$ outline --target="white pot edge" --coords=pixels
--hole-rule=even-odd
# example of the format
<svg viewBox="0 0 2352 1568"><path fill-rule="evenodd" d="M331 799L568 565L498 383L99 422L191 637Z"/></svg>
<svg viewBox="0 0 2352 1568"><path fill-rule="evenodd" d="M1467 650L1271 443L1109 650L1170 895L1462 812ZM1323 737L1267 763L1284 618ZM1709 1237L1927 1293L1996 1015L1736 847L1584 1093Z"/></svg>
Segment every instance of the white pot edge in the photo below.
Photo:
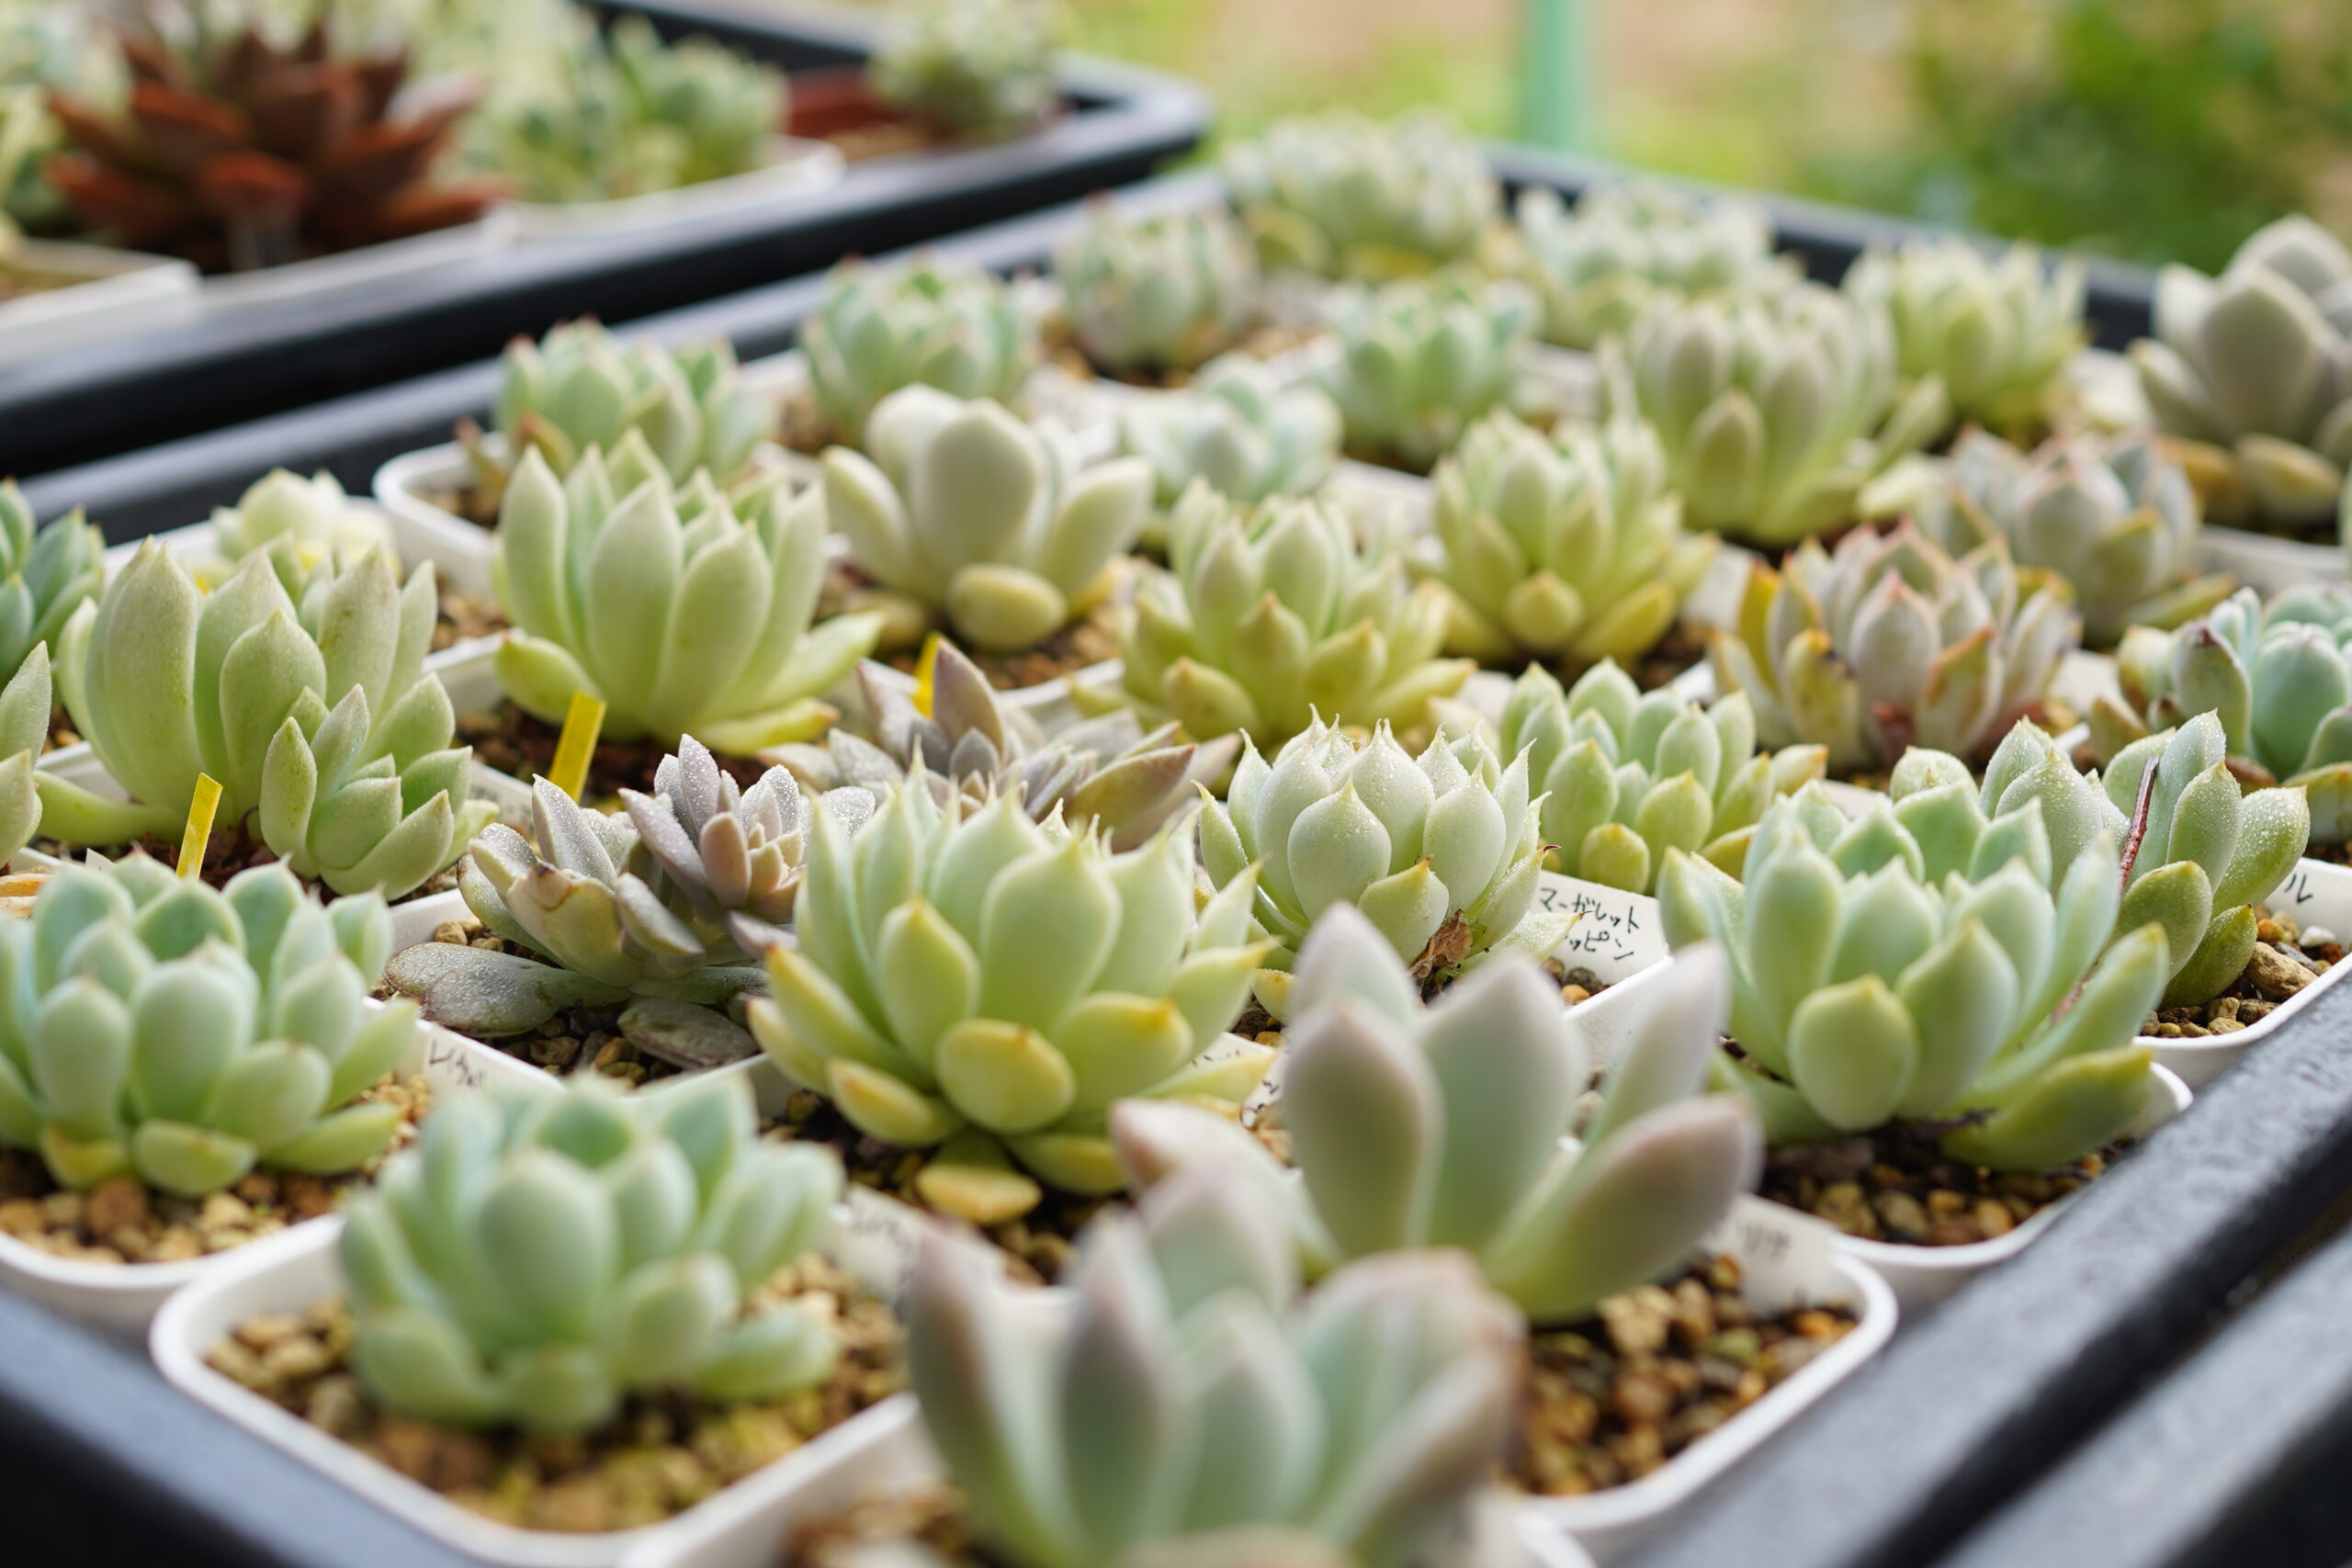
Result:
<svg viewBox="0 0 2352 1568"><path fill-rule="evenodd" d="M2194 1089L2202 1089L2256 1046L2274 1033L2352 968L2352 957L2347 957L2249 1027L2222 1036L2187 1039L2142 1035L2135 1043L2152 1048L2157 1061ZM2301 924L2320 923L2342 936L2352 935L2352 868L2306 858L2264 902L2275 904L2284 893L2291 901L2287 910Z"/></svg>
<svg viewBox="0 0 2352 1568"><path fill-rule="evenodd" d="M96 344L183 324L197 315L199 281L196 269L185 261L78 243L27 239L20 241L15 260L28 268L83 276L83 281L0 303L0 367Z"/></svg>

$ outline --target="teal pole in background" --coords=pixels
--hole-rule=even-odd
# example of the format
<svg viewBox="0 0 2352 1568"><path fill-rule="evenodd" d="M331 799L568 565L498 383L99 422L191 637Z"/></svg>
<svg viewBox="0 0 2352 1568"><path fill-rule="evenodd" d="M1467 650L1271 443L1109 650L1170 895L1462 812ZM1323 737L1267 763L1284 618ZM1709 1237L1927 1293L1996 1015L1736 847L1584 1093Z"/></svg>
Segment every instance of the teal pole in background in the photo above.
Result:
<svg viewBox="0 0 2352 1568"><path fill-rule="evenodd" d="M1591 9L1597 0L1523 0L1517 139L1524 142L1563 152L1592 152L1597 127L1593 92Z"/></svg>

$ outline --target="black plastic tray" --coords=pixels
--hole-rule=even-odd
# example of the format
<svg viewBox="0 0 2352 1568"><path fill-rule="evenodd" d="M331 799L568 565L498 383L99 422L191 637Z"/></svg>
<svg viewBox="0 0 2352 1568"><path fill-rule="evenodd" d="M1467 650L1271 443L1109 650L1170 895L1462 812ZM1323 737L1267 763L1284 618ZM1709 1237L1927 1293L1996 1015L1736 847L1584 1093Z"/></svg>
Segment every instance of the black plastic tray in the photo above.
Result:
<svg viewBox="0 0 2352 1568"><path fill-rule="evenodd" d="M1196 87L1170 75L1092 60L1071 60L1063 71L1069 112L1042 130L1004 143L854 165L837 185L766 209L713 217L661 231L499 251L347 297L328 297L58 355L0 373L0 474L30 476L404 379L494 354L510 336L584 313L619 322L827 267L849 253L893 249L1135 180L1196 144L1208 124L1207 102ZM642 14L666 34L701 33L792 69L865 58L865 19L832 11L725 0L609 0L603 11Z"/></svg>

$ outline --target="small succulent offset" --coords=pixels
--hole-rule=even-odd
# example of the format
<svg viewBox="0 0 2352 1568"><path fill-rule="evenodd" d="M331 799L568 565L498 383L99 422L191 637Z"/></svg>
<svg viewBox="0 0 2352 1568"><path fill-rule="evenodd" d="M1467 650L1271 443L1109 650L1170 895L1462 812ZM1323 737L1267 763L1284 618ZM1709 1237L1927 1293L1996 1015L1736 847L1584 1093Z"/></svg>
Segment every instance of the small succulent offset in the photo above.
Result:
<svg viewBox="0 0 2352 1568"><path fill-rule="evenodd" d="M1717 550L1716 536L1683 530L1679 499L1665 489L1665 457L1653 431L1636 421L1615 419L1599 430L1576 429L1555 442L1499 410L1474 424L1434 473L1434 529L1442 552L1431 571L1454 596L1449 649L1496 665L1546 659L1582 667L1608 659L1631 660L1648 651L1670 630L1683 600L1704 575Z"/></svg>
<svg viewBox="0 0 2352 1568"><path fill-rule="evenodd" d="M77 510L38 527L28 502L16 482L0 480L0 668L13 675L39 643L57 648L63 626L84 603L96 599L104 584L106 543L101 530Z"/></svg>
<svg viewBox="0 0 2352 1568"><path fill-rule="evenodd" d="M2014 244L1993 261L1964 238L1947 236L1867 253L1849 268L1841 287L1850 296L1885 313L1894 329L1898 372L1908 382L1939 378L1950 400L1951 418L2007 430L2045 423L2049 394L2087 337L2084 322L2086 268L2080 260L2066 257L2048 266L2036 247Z"/></svg>
<svg viewBox="0 0 2352 1568"><path fill-rule="evenodd" d="M1397 743L1385 723L1362 743L1319 722L1284 745L1270 765L1252 744L1245 751L1224 802L1209 801L1201 817L1201 858L1211 882L1222 891L1254 886L1254 916L1278 945L1255 987L1260 1004L1278 1019L1292 1015L1293 956L1315 922L1333 905L1352 904L1420 977L1453 971L1498 948L1546 957L1567 932L1565 919L1532 917L1545 846L1523 756L1505 767L1476 735L1451 742L1441 733L1417 759Z"/></svg>
<svg viewBox="0 0 2352 1568"><path fill-rule="evenodd" d="M1754 712L1745 694L1734 693L1704 710L1667 690L1644 694L1615 663L1604 660L1566 691L1547 670L1532 666L1514 684L1502 714L1499 752L1528 758L1531 787L1541 795L1541 827L1555 867L1566 876L1647 894L1668 850L1692 851L1736 875L1756 825L1773 800L1825 777L1827 753L1822 745L1796 745L1759 754Z"/></svg>
<svg viewBox="0 0 2352 1568"><path fill-rule="evenodd" d="M529 715L561 724L574 693L587 691L605 702L605 735L672 743L688 732L722 752L739 756L820 732L835 714L820 697L874 648L882 627L879 615L850 613L811 625L824 577L825 499L814 488L791 500L772 490L752 494L741 515L704 472L675 491L663 473L616 463L612 470L592 447L562 481L536 449L526 454L504 497L493 549L494 581L514 629L499 645L495 667L505 692ZM625 492L614 479L641 474Z"/></svg>
<svg viewBox="0 0 2352 1568"><path fill-rule="evenodd" d="M0 869L32 840L41 820L41 804L37 779L37 762L48 742L52 715L52 680L46 643L38 643L0 691Z"/></svg>
<svg viewBox="0 0 2352 1568"><path fill-rule="evenodd" d="M1238 209L1257 236L1261 258L1270 269L1306 272L1321 277L1378 279L1417 276L1472 256L1500 209L1499 188L1480 148L1443 116L1416 112L1382 124L1350 108L1279 120L1260 138L1227 148L1221 167Z"/></svg>
<svg viewBox="0 0 2352 1568"><path fill-rule="evenodd" d="M1770 217L1754 202L1698 197L1660 183L1644 181L1589 185L1570 209L1557 192L1540 184L1521 189L1515 207L1518 273L1539 291L1545 310L1542 336L1559 345L1590 351L1603 337L1624 332L1651 303L1773 293L1794 280L1794 268L1774 259Z"/></svg>
<svg viewBox="0 0 2352 1568"><path fill-rule="evenodd" d="M1057 11L1043 0L900 0L899 10L877 41L868 70L876 93L884 100L919 110L956 135L989 140L1016 134L1042 119L1056 102L1055 62L1058 28Z"/></svg>
<svg viewBox="0 0 2352 1568"><path fill-rule="evenodd" d="M75 1189L130 1175L161 1191L196 1197L231 1187L256 1166L319 1176L354 1171L386 1149L403 1123L399 1108L358 1100L409 1053L419 1025L407 1002L371 1011L366 999L390 942L390 918L381 899L368 895L321 905L281 865L251 868L218 891L136 853L119 862L65 867L45 879L28 919L0 919L0 964L9 973L13 1004L0 1015L0 1142L37 1152L58 1182Z"/></svg>
<svg viewBox="0 0 2352 1568"><path fill-rule="evenodd" d="M2247 240L2217 280L2175 265L2160 272L2155 296L2154 335L2131 346L2143 389L2165 430L2205 446L2192 468L2205 483L2208 516L2217 522L2294 532L2320 531L2334 514L2352 465L2352 250L2308 218L2294 215L2269 225Z"/></svg>
<svg viewBox="0 0 2352 1568"><path fill-rule="evenodd" d="M1928 492L1914 513L1924 531L1956 556L2002 536L2018 564L2056 572L2072 585L2083 609L2087 636L2095 644L2112 645L2132 626L2174 626L2207 612L2231 590L2226 575L2192 575L2200 521L2197 496L2183 470L2151 434L2061 435L2028 455L1996 435L1970 428L1955 442L1943 484Z"/></svg>
<svg viewBox="0 0 2352 1568"><path fill-rule="evenodd" d="M1107 199L1091 205L1083 221L1056 251L1053 268L1077 343L1095 367L1113 372L1189 371L1230 348L1258 311L1259 272L1250 235L1221 208L1130 218Z"/></svg>
<svg viewBox="0 0 2352 1568"><path fill-rule="evenodd" d="M800 338L818 412L842 441L863 446L867 416L885 397L906 387L925 384L961 399L1013 402L1038 357L1037 329L1004 281L987 272L929 256L882 267L854 257L829 273L824 301L802 326Z"/></svg>
<svg viewBox="0 0 2352 1568"><path fill-rule="evenodd" d="M625 344L592 319L558 325L537 344L519 337L506 348L493 424L508 444L497 471L503 476L527 451L537 451L559 475L567 475L592 446L611 455L631 433L639 436L668 477L683 484L696 469L707 469L721 483L729 480L751 461L755 447L775 431L780 414L770 400L746 387L730 345L719 339L672 348L643 339Z"/></svg>
<svg viewBox="0 0 2352 1568"><path fill-rule="evenodd" d="M876 406L866 428L866 454L832 447L823 457L822 513L850 542L852 558L899 608L897 622L945 624L959 639L987 651L1034 647L1102 602L1114 583L1114 563L1136 544L1149 510L1152 474L1140 458L1118 458L1080 468L1062 440L1023 423L993 400L972 401L921 385L898 390Z"/></svg>
<svg viewBox="0 0 2352 1568"><path fill-rule="evenodd" d="M1252 939L1249 874L1196 910L1191 823L1181 819L1138 851L1114 855L1098 836L1031 821L1009 795L975 808L958 795L942 803L918 783L893 794L854 840L828 806L814 810L793 946L776 943L766 953L771 995L750 1003L752 1032L792 1080L828 1097L860 1132L895 1147L937 1150L916 1179L917 1192L936 1210L985 1224L1018 1218L1042 1199L1038 1182L1083 1196L1116 1192L1122 1181L1103 1126L1110 1102L1128 1096L1191 1097L1235 1108L1253 1090L1272 1053L1241 1043L1212 1060L1204 1056L1239 1014L1266 945Z"/></svg>
<svg viewBox="0 0 2352 1568"><path fill-rule="evenodd" d="M1669 486L1682 494L1687 525L1737 535L1766 546L1787 546L1850 519L1865 482L1898 457L1935 438L1949 425L1949 403L1939 378L1924 378L1897 399L1894 332L1885 315L1834 290L1802 283L1770 298L1652 305L1623 337L1601 344L1603 413L1639 415L1656 427L1668 453Z"/></svg>
<svg viewBox="0 0 2352 1568"><path fill-rule="evenodd" d="M1717 632L1710 648L1720 690L1748 694L1761 742L1772 750L1803 742L1825 744L1833 773L1891 765L1913 744L1974 757L1990 749L2016 720L2044 698L2063 656L2080 641L2081 622L2066 582L2052 573L2017 568L2004 538L1996 537L1954 559L1907 522L1883 533L1856 528L1828 552L1811 539L1789 555L1778 573L1759 565L1751 574L1736 632Z"/></svg>
<svg viewBox="0 0 2352 1568"><path fill-rule="evenodd" d="M1239 737L1227 736L1202 745L1182 740L1173 723L1146 734L1132 713L1121 708L1045 737L1031 716L1003 700L978 666L952 643L941 640L933 653L928 711L875 664L859 667L863 713L829 729L821 744L787 744L775 753L805 787L820 794L839 789L863 790L876 806L919 772L938 799L959 793L976 807L999 795L1008 795L1040 824L1058 814L1072 830L1103 832L1115 851L1136 850L1196 801L1201 789L1222 778L1238 751Z"/></svg>
<svg viewBox="0 0 2352 1568"><path fill-rule="evenodd" d="M1520 369L1534 317L1534 300L1522 286L1508 280L1477 285L1451 276L1429 279L1405 279L1358 291L1339 306L1333 323L1339 353L1319 373L1322 386L1339 406L1350 446L1393 458L1421 472L1453 446L1472 422L1508 401Z"/></svg>
<svg viewBox="0 0 2352 1568"><path fill-rule="evenodd" d="M1107 1211L1084 1232L1067 1302L1013 1288L985 1252L943 1236L925 1239L905 1298L910 1377L928 1429L993 1556L1014 1568L1133 1568L1179 1563L1245 1568L1406 1568L1454 1558L1445 1551L1465 1533L1472 1498L1502 1452L1514 1411L1523 1324L1458 1255L1422 1253L1371 1258L1336 1272L1302 1298L1299 1267L1278 1210L1234 1169L1203 1166L1167 1178L1129 1212Z"/></svg>
<svg viewBox="0 0 2352 1568"><path fill-rule="evenodd" d="M1439 658L1447 628L1444 589L1408 581L1401 525L1392 512L1374 511L1353 519L1325 499L1280 499L1243 509L1197 481L1180 501L1168 524L1169 570L1145 573L1121 622L1120 643L1125 699L1150 723L1172 718L1201 741L1240 731L1269 750L1306 729L1318 713L1357 727L1385 721L1409 731L1426 721L1432 700L1453 694L1474 668L1473 660Z"/></svg>
<svg viewBox="0 0 2352 1568"><path fill-rule="evenodd" d="M388 1163L376 1186L349 1207L337 1250L354 1322L350 1362L376 1402L408 1418L462 1427L515 1427L538 1437L591 1434L615 1419L628 1396L685 1393L714 1402L773 1400L821 1383L839 1359L840 1339L823 1313L796 1301L754 1314L752 1296L820 1238L843 1186L840 1164L830 1150L760 1140L751 1092L742 1080L700 1080L632 1097L592 1076L558 1095L473 1095L450 1100L424 1125L418 1148Z"/></svg>
<svg viewBox="0 0 2352 1568"><path fill-rule="evenodd" d="M250 821L254 835L297 873L343 893L407 894L452 861L495 813L491 803L468 799L469 748L451 747L456 720L447 692L422 670L437 609L433 569L420 565L403 586L381 549L286 579L290 564L257 554L208 595L159 542L149 538L97 600L83 604L60 636L55 684L74 727L130 799L111 800L52 774L40 777L44 831L68 844L103 846L180 834L201 774L222 785L215 819L225 825Z"/></svg>
<svg viewBox="0 0 2352 1568"><path fill-rule="evenodd" d="M2352 839L2352 585L2313 582L2287 589L2266 608L2253 590L2243 590L2199 621L2171 633L2135 628L2118 652L2122 701L2102 696L2089 716L2095 750L2108 760L2158 728L2177 727L2199 713L2212 713L2222 725L2232 770L2243 784L2264 785L2280 782L2305 790L2313 842L2337 845Z"/></svg>
<svg viewBox="0 0 2352 1568"><path fill-rule="evenodd" d="M2170 962L2161 927L2126 924L2119 940L2118 839L2102 826L2071 847L2030 798L1986 820L1964 770L1949 758L1916 753L1897 770L1917 773L1921 787L1851 823L1816 789L1773 806L1757 830L1740 882L1689 852L1668 852L1657 892L1670 943L1719 942L1732 963L1731 1032L1741 1055L1721 1058L1717 1073L1748 1096L1775 1147L1870 1132L1897 1119L1928 1124L1946 1155L2003 1171L2060 1168L2118 1139L2143 1111L2154 1086L2151 1054L2132 1040L2163 989Z"/></svg>
<svg viewBox="0 0 2352 1568"><path fill-rule="evenodd" d="M389 543L389 532L379 516L353 503L335 477L322 469L307 480L283 468L276 468L244 491L234 507L216 507L211 517L214 550L230 567L264 549L293 550L297 567L358 554Z"/></svg>
<svg viewBox="0 0 2352 1568"><path fill-rule="evenodd" d="M1250 505L1276 495L1305 495L1316 490L1329 477L1339 457L1342 427L1338 407L1318 388L1283 386L1262 362L1238 353L1212 361L1183 389L1136 401L1121 415L1122 450L1146 459L1153 468L1157 505L1170 508L1196 477L1232 501Z"/></svg>
<svg viewBox="0 0 2352 1568"><path fill-rule="evenodd" d="M1723 953L1706 945L1679 954L1668 979L1644 991L1596 1108L1577 1126L1595 1066L1583 1034L1539 965L1525 956L1488 965L1425 1009L1417 984L1377 932L1354 911L1338 907L1317 923L1301 953L1280 1101L1301 1183L1291 1186L1272 1155L1248 1134L1189 1107L1130 1104L1114 1111L1120 1153L1139 1181L1194 1164L1250 1172L1259 1208L1290 1215L1309 1268L1405 1249L1459 1247L1476 1258L1487 1280L1541 1326L1587 1316L1602 1298L1634 1289L1675 1268L1757 1179L1762 1154L1755 1113L1735 1097L1704 1095L1721 1032L1731 1013L1731 977Z"/></svg>

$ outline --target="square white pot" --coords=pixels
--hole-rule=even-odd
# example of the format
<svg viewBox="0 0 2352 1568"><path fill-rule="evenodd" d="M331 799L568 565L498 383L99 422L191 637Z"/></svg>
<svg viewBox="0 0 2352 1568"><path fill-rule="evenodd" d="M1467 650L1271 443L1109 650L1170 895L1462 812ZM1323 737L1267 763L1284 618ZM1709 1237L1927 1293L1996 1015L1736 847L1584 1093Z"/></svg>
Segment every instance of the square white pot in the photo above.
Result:
<svg viewBox="0 0 2352 1568"><path fill-rule="evenodd" d="M2201 1089L2249 1051L2279 1030L2352 968L2352 958L2335 965L2247 1028L2222 1035L2200 1038L2140 1037L2138 1043L2152 1048L2158 1062L2193 1089ZM2352 868L2304 858L2265 901L2274 909L2292 916L2301 926L2321 926L2341 937L2352 935Z"/></svg>
<svg viewBox="0 0 2352 1568"><path fill-rule="evenodd" d="M513 243L514 220L508 211L494 209L480 220L383 243L254 271L206 276L198 284L201 313L208 318L306 305L325 299L356 294L418 277L438 269L494 253Z"/></svg>
<svg viewBox="0 0 2352 1568"><path fill-rule="evenodd" d="M870 1450L890 1450L916 1419L910 1397L898 1396L860 1414L708 1500L659 1525L595 1534L526 1529L486 1519L326 1433L209 1367L204 1357L243 1323L260 1314L301 1311L343 1288L335 1250L341 1220L331 1217L305 1226L300 1241L258 1257L231 1254L235 1266L214 1273L174 1298L155 1318L149 1345L159 1371L175 1387L230 1420L335 1480L427 1535L481 1561L524 1568L605 1568L648 1544L692 1526L720 1503L756 1483L790 1491L841 1483L831 1478L863 1474Z"/></svg>
<svg viewBox="0 0 2352 1568"><path fill-rule="evenodd" d="M337 1223L330 1216L303 1222L226 1252L177 1262L105 1265L58 1258L0 1232L0 1283L66 1317L117 1334L141 1333L161 1305L178 1290L257 1259L263 1264L286 1253L300 1251L322 1228ZM498 1084L541 1089L550 1083L534 1069L454 1032L425 1024L413 1048L395 1069L402 1079L422 1075L438 1094L469 1092Z"/></svg>
<svg viewBox="0 0 2352 1568"><path fill-rule="evenodd" d="M846 169L840 151L825 141L779 136L771 139L763 166L737 175L675 188L627 197L571 203L515 202L511 209L514 236L520 243L536 243L598 239L647 232L774 205L782 206L839 182Z"/></svg>
<svg viewBox="0 0 2352 1568"><path fill-rule="evenodd" d="M0 366L11 365L112 339L164 330L190 321L197 315L198 275L187 262L89 244L28 239L19 242L12 260L28 269L78 276L85 281L0 302Z"/></svg>

